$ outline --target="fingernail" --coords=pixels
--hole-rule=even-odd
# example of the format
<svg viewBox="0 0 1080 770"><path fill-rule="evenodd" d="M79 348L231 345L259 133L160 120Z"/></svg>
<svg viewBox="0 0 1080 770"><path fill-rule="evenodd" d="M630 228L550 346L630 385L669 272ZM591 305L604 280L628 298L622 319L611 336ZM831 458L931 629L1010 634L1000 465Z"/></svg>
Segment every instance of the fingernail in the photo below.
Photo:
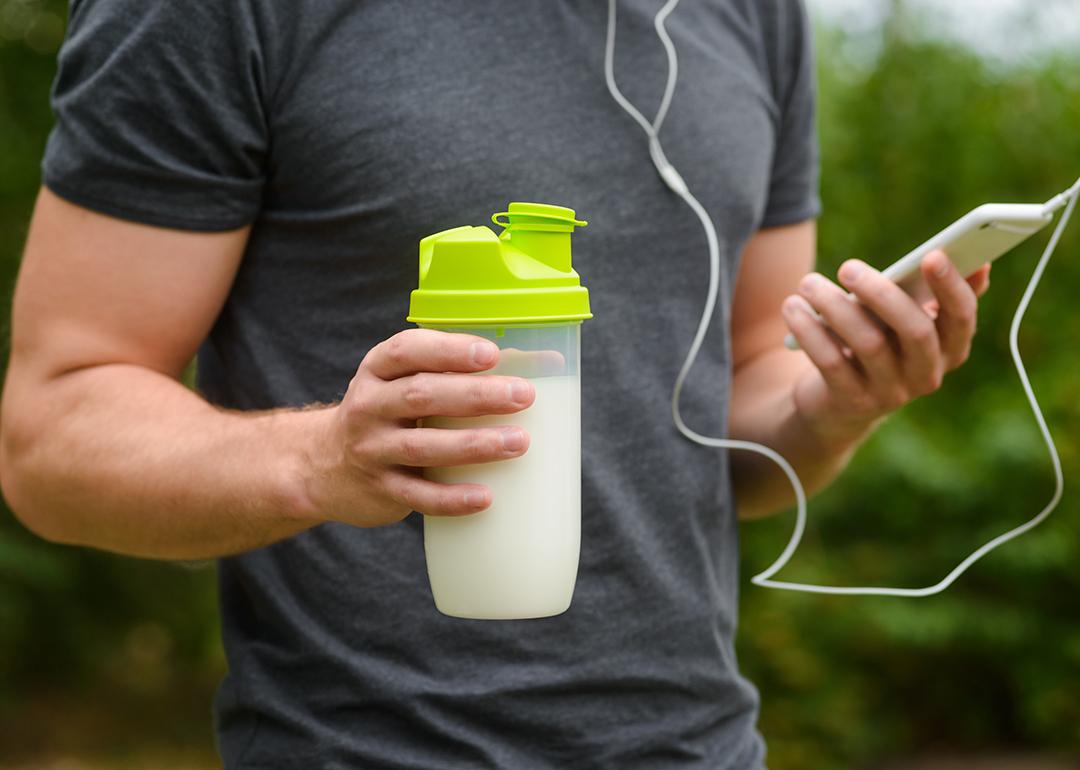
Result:
<svg viewBox="0 0 1080 770"><path fill-rule="evenodd" d="M848 262L843 265L840 272L840 276L847 284L855 281L863 271L862 266L856 262Z"/></svg>
<svg viewBox="0 0 1080 770"><path fill-rule="evenodd" d="M793 297L789 297L782 303L782 311L786 317L793 317L798 313L800 305L799 301Z"/></svg>
<svg viewBox="0 0 1080 770"><path fill-rule="evenodd" d="M506 451L515 452L525 449L526 441L524 433L519 428L504 428L501 433L503 447Z"/></svg>
<svg viewBox="0 0 1080 770"><path fill-rule="evenodd" d="M524 380L515 380L509 387L511 401L523 404L528 403L532 396L532 386Z"/></svg>
<svg viewBox="0 0 1080 770"><path fill-rule="evenodd" d="M482 508L486 506L486 496L483 492L477 491L469 491L464 494L464 501L466 505L472 508Z"/></svg>
<svg viewBox="0 0 1080 770"><path fill-rule="evenodd" d="M491 343L481 342L474 342L470 348L470 352L471 358L474 364L480 366L487 366L493 363L497 357L498 353L497 347Z"/></svg>

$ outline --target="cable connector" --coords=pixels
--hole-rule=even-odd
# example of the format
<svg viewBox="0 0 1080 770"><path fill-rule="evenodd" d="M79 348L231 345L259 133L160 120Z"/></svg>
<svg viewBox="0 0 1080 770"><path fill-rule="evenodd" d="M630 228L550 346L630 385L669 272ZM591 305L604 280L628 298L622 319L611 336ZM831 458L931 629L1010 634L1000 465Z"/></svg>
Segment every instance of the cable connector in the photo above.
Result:
<svg viewBox="0 0 1080 770"><path fill-rule="evenodd" d="M674 166L669 163L667 164L658 166L657 169L664 182L677 194L682 195L689 191L685 182Z"/></svg>
<svg viewBox="0 0 1080 770"><path fill-rule="evenodd" d="M1080 178L1069 189L1055 196L1046 202L1043 209L1045 214L1053 214L1065 206L1071 199L1080 195Z"/></svg>

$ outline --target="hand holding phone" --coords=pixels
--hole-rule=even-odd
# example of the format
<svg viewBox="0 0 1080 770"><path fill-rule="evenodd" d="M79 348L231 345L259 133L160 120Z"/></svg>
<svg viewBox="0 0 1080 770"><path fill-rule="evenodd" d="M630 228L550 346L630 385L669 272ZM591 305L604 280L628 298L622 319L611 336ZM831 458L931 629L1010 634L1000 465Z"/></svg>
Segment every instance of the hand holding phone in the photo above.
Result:
<svg viewBox="0 0 1080 770"><path fill-rule="evenodd" d="M881 274L893 281L921 304L934 299L922 276L920 265L924 257L932 251L939 249L944 250L962 275L968 277L985 264L997 259L1046 226L1053 218L1053 209L1047 204L985 204L973 210L886 268ZM785 346L793 350L799 349L793 334L785 337Z"/></svg>

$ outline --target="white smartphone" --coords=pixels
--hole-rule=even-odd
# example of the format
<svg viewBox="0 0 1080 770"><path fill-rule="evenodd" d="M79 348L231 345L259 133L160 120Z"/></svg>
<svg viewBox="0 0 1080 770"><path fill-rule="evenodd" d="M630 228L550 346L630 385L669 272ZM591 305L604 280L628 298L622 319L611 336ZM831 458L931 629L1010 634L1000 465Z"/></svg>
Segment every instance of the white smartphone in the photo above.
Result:
<svg viewBox="0 0 1080 770"><path fill-rule="evenodd" d="M1053 212L1047 210L1047 204L984 204L971 211L882 271L883 275L892 280L920 303L932 300L934 296L923 279L920 269L921 260L930 252L937 249L944 250L962 275L969 276L978 270L981 266L998 258L1047 225L1053 218ZM784 345L793 350L799 347L793 335L788 334Z"/></svg>

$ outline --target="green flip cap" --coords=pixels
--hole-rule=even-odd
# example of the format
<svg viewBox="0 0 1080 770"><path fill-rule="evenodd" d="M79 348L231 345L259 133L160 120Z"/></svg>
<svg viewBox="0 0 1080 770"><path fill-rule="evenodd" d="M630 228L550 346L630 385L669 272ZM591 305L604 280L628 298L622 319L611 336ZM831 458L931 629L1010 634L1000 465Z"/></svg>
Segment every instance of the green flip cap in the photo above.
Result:
<svg viewBox="0 0 1080 770"><path fill-rule="evenodd" d="M412 291L408 321L423 325L475 325L571 322L591 318L588 295L571 263L571 237L575 227L585 226L587 222L575 219L575 210L555 205L515 202L504 212L493 215L492 221L504 228L499 237L487 226L454 228L425 237L419 246L419 288Z"/></svg>

